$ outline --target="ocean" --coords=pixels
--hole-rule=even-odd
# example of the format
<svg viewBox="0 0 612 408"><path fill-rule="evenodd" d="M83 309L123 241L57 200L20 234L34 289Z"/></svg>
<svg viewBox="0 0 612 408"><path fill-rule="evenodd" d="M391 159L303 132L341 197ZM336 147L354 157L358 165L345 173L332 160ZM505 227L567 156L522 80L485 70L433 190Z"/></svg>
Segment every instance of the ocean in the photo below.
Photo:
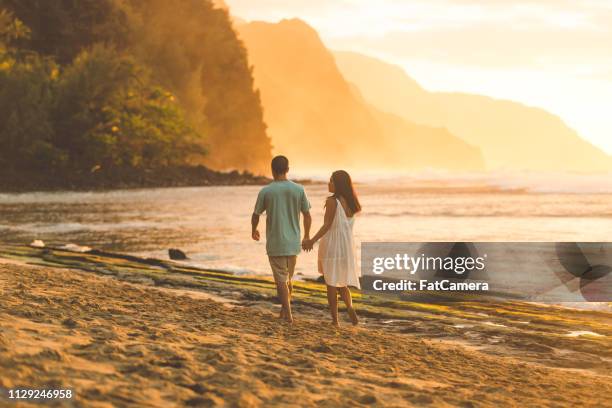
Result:
<svg viewBox="0 0 612 408"><path fill-rule="evenodd" d="M602 242L609 241L612 234L612 177L568 175L562 176L528 176L469 175L451 177L430 173L425 175L394 177L372 174L355 177L357 190L363 207L355 222L355 235L358 248L360 242L381 241L429 242L434 241L539 241L553 241ZM214 187L168 188L93 192L44 192L16 194L0 194L0 241L7 243L28 243L39 239L50 245L72 244L105 250L166 259L168 248L180 248L190 257L189 262L204 267L227 270L241 274L270 274L264 242L252 242L250 235L250 218L259 186L220 186ZM318 177L319 182L305 187L312 205L313 233L322 225L324 201L328 194L323 175ZM300 254L295 273L304 276L316 276L316 251ZM265 232L265 219L262 218L261 233Z"/></svg>

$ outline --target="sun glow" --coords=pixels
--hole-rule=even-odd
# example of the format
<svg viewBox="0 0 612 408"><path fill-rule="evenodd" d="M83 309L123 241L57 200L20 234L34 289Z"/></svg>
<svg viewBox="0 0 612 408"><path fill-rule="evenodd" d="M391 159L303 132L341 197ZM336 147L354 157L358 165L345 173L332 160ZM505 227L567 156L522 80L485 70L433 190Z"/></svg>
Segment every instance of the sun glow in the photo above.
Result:
<svg viewBox="0 0 612 408"><path fill-rule="evenodd" d="M604 108L612 103L612 61L609 57L609 45L612 41L612 7L600 1L575 2L530 0L513 1L457 0L407 0L403 1L385 0L374 3L365 0L345 1L306 1L282 2L275 0L259 0L256 7L248 0L228 0L230 11L236 16L249 20L277 21L283 18L299 18L313 26L330 49L354 51L377 57L403 67L407 73L429 90L470 92L515 101L545 109L559 116L585 139L612 154L612 122Z"/></svg>

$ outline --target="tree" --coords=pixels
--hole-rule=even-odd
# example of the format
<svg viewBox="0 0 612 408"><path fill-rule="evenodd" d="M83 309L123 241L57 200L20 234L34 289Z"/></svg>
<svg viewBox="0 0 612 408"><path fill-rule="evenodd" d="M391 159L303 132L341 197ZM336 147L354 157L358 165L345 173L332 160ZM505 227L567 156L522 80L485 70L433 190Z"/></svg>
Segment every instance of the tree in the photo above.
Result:
<svg viewBox="0 0 612 408"><path fill-rule="evenodd" d="M39 164L48 163L58 164L66 157L51 145L52 129L49 116L49 112L52 101L52 81L57 72L57 67L51 60L34 55L20 53L9 45L11 41L29 37L29 29L20 21L5 10L0 10L0 146L0 166L7 170L16 170L26 168L39 168Z"/></svg>
<svg viewBox="0 0 612 408"><path fill-rule="evenodd" d="M271 141L267 135L259 93L254 90L253 76L248 64L246 51L233 29L226 10L215 8L209 0L187 0L179 2L170 2L163 0L122 0L121 4L132 32L129 46L132 54L151 69L155 78L165 87L173 91L194 125L205 132L207 136L206 142L211 153L206 159L206 163L220 169L235 168L267 173L271 156Z"/></svg>
<svg viewBox="0 0 612 408"><path fill-rule="evenodd" d="M202 137L189 125L171 93L150 83L150 74L131 57L122 55L112 48L99 44L81 52L61 76L57 86L57 95L53 111L53 121L55 125L54 146L69 152L74 168L82 171L97 166L109 167L118 166L141 167L156 167L189 163L190 159L204 154L204 150L195 141Z"/></svg>
<svg viewBox="0 0 612 408"><path fill-rule="evenodd" d="M83 170L99 164L148 166L165 162L206 163L220 169L236 168L260 172L267 171L271 153L271 143L266 133L259 93L254 88L245 50L232 28L227 11L215 8L210 0L184 0L177 2L162 0L0 0L0 10L10 10L30 31L28 36L13 35L17 26L7 31L4 14L0 15L0 27L7 49L14 51L13 59L52 58L56 64L56 77L48 82L54 93L50 120L53 126L49 137L53 146L68 155L70 166ZM200 153L207 146L211 154L205 157ZM126 145L136 149L133 155L125 150ZM169 152L170 146L175 146L176 152ZM126 135L127 129L138 134ZM177 151L186 156L179 159Z"/></svg>
<svg viewBox="0 0 612 408"><path fill-rule="evenodd" d="M13 46L34 51L44 56L52 56L61 65L69 64L81 50L94 44L99 43L112 44L119 48L125 41L128 30L126 16L122 13L121 9L116 7L114 0L0 0L0 7L9 10L31 30L31 35L26 38L22 37L13 40Z"/></svg>

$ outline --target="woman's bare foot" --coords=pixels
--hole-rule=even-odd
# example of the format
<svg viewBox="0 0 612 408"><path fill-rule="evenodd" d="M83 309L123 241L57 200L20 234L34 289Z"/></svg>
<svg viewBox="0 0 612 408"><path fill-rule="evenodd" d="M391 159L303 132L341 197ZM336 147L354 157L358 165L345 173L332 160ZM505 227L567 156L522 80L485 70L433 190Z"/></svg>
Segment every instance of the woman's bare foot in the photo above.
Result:
<svg viewBox="0 0 612 408"><path fill-rule="evenodd" d="M351 321L354 326L358 325L358 317L353 307L347 309L348 314Z"/></svg>
<svg viewBox="0 0 612 408"><path fill-rule="evenodd" d="M334 327L338 328L340 327L339 322L338 320L332 320L332 322L331 322Z"/></svg>

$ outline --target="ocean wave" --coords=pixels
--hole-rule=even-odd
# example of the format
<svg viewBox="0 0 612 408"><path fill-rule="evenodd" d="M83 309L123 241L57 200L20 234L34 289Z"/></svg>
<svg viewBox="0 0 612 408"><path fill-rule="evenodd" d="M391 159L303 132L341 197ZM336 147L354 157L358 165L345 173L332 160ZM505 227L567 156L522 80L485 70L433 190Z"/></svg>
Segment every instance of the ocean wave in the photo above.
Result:
<svg viewBox="0 0 612 408"><path fill-rule="evenodd" d="M213 263L201 262L190 260L180 261L181 264L187 265L193 267L210 271L221 272L226 272L231 273L238 276L243 275L261 275L262 273L253 269L232 265L220 265Z"/></svg>
<svg viewBox="0 0 612 408"><path fill-rule="evenodd" d="M574 211L569 211L557 213L534 213L530 212L518 213L515 211L491 212L484 213L482 209L479 208L471 212L462 212L428 210L428 212L410 211L388 212L380 212L372 211L368 212L368 216L392 217L421 217L425 218L436 217L451 217L455 218L462 217L486 218L507 217L528 217L551 218L612 218L612 212L594 212L578 214Z"/></svg>
<svg viewBox="0 0 612 408"><path fill-rule="evenodd" d="M381 186L387 188L392 185L401 190L452 192L468 193L473 192L479 193L518 192L548 194L612 194L612 172L604 173L539 172L531 171L501 171L460 173L432 170L427 171L394 173L390 172L378 172L356 171L352 173L353 179L356 183L368 186ZM320 174L309 175L305 172L302 176L314 179L321 178Z"/></svg>
<svg viewBox="0 0 612 408"><path fill-rule="evenodd" d="M29 223L14 225L10 225L4 224L0 225L0 230L4 230L14 232L45 234L61 234L78 232L82 231L91 232L101 232L114 230L137 229L148 229L154 227L159 227L165 225L164 223L139 221L139 222L102 223L63 223Z"/></svg>

